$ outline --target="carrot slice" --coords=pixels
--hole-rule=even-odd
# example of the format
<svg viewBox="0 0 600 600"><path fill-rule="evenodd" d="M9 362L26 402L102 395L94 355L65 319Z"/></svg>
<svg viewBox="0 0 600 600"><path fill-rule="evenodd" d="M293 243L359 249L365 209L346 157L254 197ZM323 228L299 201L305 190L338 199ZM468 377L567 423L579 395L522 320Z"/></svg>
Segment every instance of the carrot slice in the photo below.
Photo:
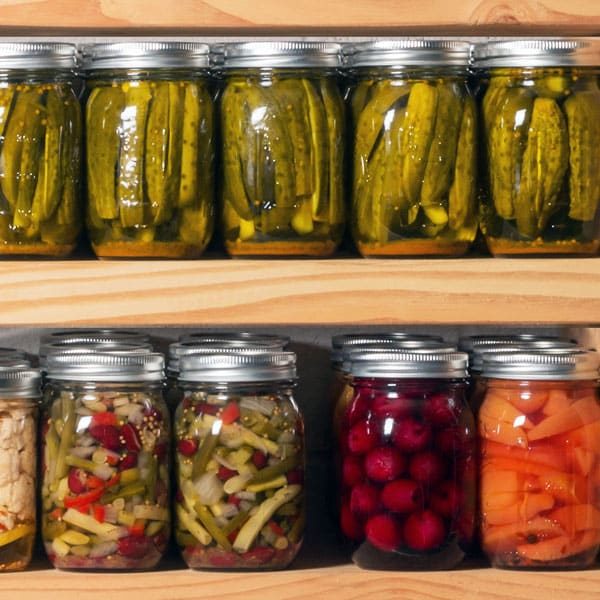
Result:
<svg viewBox="0 0 600 600"><path fill-rule="evenodd" d="M548 400L549 396L548 392L544 390L530 390L516 391L510 390L506 397L507 401L511 403L517 410L525 414L531 414L536 412L543 408Z"/></svg>
<svg viewBox="0 0 600 600"><path fill-rule="evenodd" d="M490 418L485 415L480 413L479 418L479 433L484 438L496 441L502 444L524 448L528 447L527 435L524 429L520 427L515 427L510 423Z"/></svg>
<svg viewBox="0 0 600 600"><path fill-rule="evenodd" d="M547 493L524 493L520 501L514 504L497 509L484 510L482 515L485 523L489 525L505 525L519 521L528 521L545 511L553 508L554 504L554 497Z"/></svg>
<svg viewBox="0 0 600 600"><path fill-rule="evenodd" d="M583 447L600 455L600 420L585 425L570 432L565 436L565 443L570 445Z"/></svg>
<svg viewBox="0 0 600 600"><path fill-rule="evenodd" d="M571 474L556 472L548 472L539 476L539 479L542 489L551 494L559 501L566 504L584 504L588 503L592 495L593 491L591 482L582 476L575 473Z"/></svg>
<svg viewBox="0 0 600 600"><path fill-rule="evenodd" d="M505 422L514 427L522 427L526 429L531 429L533 425L522 411L518 410L513 404L509 402L501 395L496 392L489 392L486 396L484 401L480 409L480 415L483 415L489 419Z"/></svg>
<svg viewBox="0 0 600 600"><path fill-rule="evenodd" d="M592 548L600 543L600 530L587 530L580 534L575 539L568 536L561 536L531 544L524 544L517 546L518 553L523 557L533 561L550 562L573 556Z"/></svg>
<svg viewBox="0 0 600 600"><path fill-rule="evenodd" d="M519 522L506 525L492 526L482 527L482 543L485 550L491 553L509 551L515 549L517 545L524 543L526 540L534 538L538 540L548 539L566 534L564 529L557 523L547 518L541 517L537 517L528 522Z"/></svg>
<svg viewBox="0 0 600 600"><path fill-rule="evenodd" d="M528 440L533 441L563 433L570 430L575 429L598 420L600 420L600 406L595 398L587 397L573 403L565 410L547 417L532 429L528 433Z"/></svg>
<svg viewBox="0 0 600 600"><path fill-rule="evenodd" d="M600 511L593 504L581 504L577 505L564 506L554 510L548 515L549 518L559 523L563 529L571 535L577 532L589 529L595 529L600 530Z"/></svg>
<svg viewBox="0 0 600 600"><path fill-rule="evenodd" d="M535 462L540 464L547 465L553 469L563 471L567 469L567 460L562 448L557 447L547 443L538 443L526 450L515 446L508 446L489 440L485 440L482 444L482 452L485 457L496 457Z"/></svg>
<svg viewBox="0 0 600 600"><path fill-rule="evenodd" d="M582 447L576 447L573 449L574 465L575 467L581 475L587 476L593 469L596 458L595 453Z"/></svg>
<svg viewBox="0 0 600 600"><path fill-rule="evenodd" d="M572 403L567 394L566 390L558 389L549 391L548 399L542 410L543 414L547 416L553 415L564 411L568 409Z"/></svg>
<svg viewBox="0 0 600 600"><path fill-rule="evenodd" d="M516 472L525 475L534 475L538 477L548 473L562 473L559 471L554 471L550 469L545 465L523 460L503 458L493 458L488 460L484 459L483 463L484 467L490 469L490 471L501 470L515 471Z"/></svg>
<svg viewBox="0 0 600 600"><path fill-rule="evenodd" d="M491 493L482 489L481 494L481 507L484 512L505 508L518 504L522 499L522 492L515 491L511 492L507 492Z"/></svg>

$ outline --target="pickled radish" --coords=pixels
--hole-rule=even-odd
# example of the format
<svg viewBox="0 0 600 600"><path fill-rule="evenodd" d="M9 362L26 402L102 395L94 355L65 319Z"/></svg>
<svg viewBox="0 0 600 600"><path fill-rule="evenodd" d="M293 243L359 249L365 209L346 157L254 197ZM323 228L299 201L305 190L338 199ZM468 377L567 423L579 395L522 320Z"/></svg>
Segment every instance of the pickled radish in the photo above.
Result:
<svg viewBox="0 0 600 600"><path fill-rule="evenodd" d="M533 441L548 437L554 436L596 421L600 420L600 406L595 398L589 397L577 401L570 405L567 409L547 417L532 429L528 433L528 440Z"/></svg>
<svg viewBox="0 0 600 600"><path fill-rule="evenodd" d="M600 542L600 530L588 530L574 538L567 536L561 536L531 544L524 544L517 546L518 553L523 557L533 561L539 561L548 562L555 561L579 554L587 550L593 550L595 555L596 550L595 548Z"/></svg>
<svg viewBox="0 0 600 600"><path fill-rule="evenodd" d="M600 510L591 504L581 504L579 505L564 506L554 510L549 514L549 518L559 523L566 532L572 533L590 529L595 529L600 530Z"/></svg>
<svg viewBox="0 0 600 600"><path fill-rule="evenodd" d="M479 427L480 435L484 438L496 441L502 444L524 448L528 448L528 441L527 434L523 428L519 427L515 427L511 424L504 421L499 421L489 417L482 413L479 414Z"/></svg>

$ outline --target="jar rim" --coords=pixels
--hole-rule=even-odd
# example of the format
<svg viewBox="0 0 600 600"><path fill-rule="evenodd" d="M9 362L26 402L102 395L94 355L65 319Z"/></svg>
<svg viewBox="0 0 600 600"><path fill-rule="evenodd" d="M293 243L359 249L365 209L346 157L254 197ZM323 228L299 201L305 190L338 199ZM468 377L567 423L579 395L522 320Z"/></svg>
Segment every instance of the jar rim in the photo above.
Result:
<svg viewBox="0 0 600 600"><path fill-rule="evenodd" d="M0 70L47 70L74 70L78 63L78 53L76 44L60 42L36 42L23 41L19 42L0 42Z"/></svg>

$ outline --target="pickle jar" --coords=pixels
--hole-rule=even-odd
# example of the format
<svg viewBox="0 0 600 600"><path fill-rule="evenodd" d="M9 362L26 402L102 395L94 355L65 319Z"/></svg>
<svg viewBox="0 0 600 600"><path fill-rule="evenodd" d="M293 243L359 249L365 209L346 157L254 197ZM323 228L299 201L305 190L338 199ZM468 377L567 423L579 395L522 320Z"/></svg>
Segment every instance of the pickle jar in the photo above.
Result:
<svg viewBox="0 0 600 600"><path fill-rule="evenodd" d="M476 185L477 171L477 108L467 84L470 45L462 41L401 39L360 43L349 50L349 64L354 82L350 100L353 120L353 146L352 235L360 253L366 257L439 255L458 256L467 252L475 238L478 222Z"/></svg>
<svg viewBox="0 0 600 600"><path fill-rule="evenodd" d="M483 128L486 180L483 192L481 229L491 253L496 256L517 255L594 255L600 246L600 89L597 81L600 71L600 40L588 38L568 39L553 38L492 42L476 46L474 52L475 66L487 81L487 88L482 103Z"/></svg>
<svg viewBox="0 0 600 600"><path fill-rule="evenodd" d="M300 549L305 526L304 491L304 473L305 467L303 421L293 396L296 379L296 356L290 352L267 352L243 353L232 351L226 354L195 355L182 358L179 379L184 396L176 411L174 427L176 448L177 490L175 508L176 540L189 567L203 569L282 569L290 564Z"/></svg>
<svg viewBox="0 0 600 600"><path fill-rule="evenodd" d="M485 397L478 416L480 447L480 524L482 548L494 566L509 568L584 568L593 564L600 545L600 471L599 454L600 408L598 393L598 370L600 359L594 351L574 350L570 352L531 351L486 353L482 372L486 380Z"/></svg>
<svg viewBox="0 0 600 600"><path fill-rule="evenodd" d="M77 93L76 64L76 48L73 44L41 42L2 42L0 46L0 162L2 166L0 177L0 256L32 256L65 257L75 248L82 226L80 195L80 170L82 126L81 109Z"/></svg>
<svg viewBox="0 0 600 600"><path fill-rule="evenodd" d="M338 84L337 70L341 65L341 48L338 44L322 42L245 42L225 45L222 49L223 88L221 98L222 166L223 170L222 217L226 250L230 255L239 257L268 256L274 257L307 256L321 257L331 255L340 243L345 225L345 209L343 177L344 155L344 103Z"/></svg>
<svg viewBox="0 0 600 600"><path fill-rule="evenodd" d="M42 537L47 553L54 567L68 569L150 569L157 565L166 548L170 532L168 463L170 442L168 413L162 394L164 363L162 355L154 353L139 354L118 351L50 354L48 358L42 426Z"/></svg>
<svg viewBox="0 0 600 600"><path fill-rule="evenodd" d="M351 373L354 396L343 417L339 447L342 458L341 478L339 482L340 524L343 535L356 546L351 559L360 567L370 569L445 569L457 566L471 547L475 521L475 434L473 417L466 400L467 355L462 353L430 354L399 351L368 353L358 351L351 356Z"/></svg>
<svg viewBox="0 0 600 600"><path fill-rule="evenodd" d="M37 435L36 430L37 410L40 397L40 372L31 368L1 364L0 369L0 442L1 446L0 459L0 571L12 571L25 569L31 560L36 528L36 504L35 500Z"/></svg>
<svg viewBox="0 0 600 600"><path fill-rule="evenodd" d="M94 253L101 258L194 258L201 255L212 236L214 217L214 104L208 72L209 46L201 42L147 42L103 43L84 48L84 63L89 91L86 103L87 195L86 223Z"/></svg>

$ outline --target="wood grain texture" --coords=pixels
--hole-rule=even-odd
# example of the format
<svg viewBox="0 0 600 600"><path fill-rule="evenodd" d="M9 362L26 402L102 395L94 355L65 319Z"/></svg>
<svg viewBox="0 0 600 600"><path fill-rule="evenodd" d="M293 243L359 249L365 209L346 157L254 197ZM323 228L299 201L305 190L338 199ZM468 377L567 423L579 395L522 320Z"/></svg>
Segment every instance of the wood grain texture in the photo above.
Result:
<svg viewBox="0 0 600 600"><path fill-rule="evenodd" d="M600 259L577 260L509 259L471 258L451 260L376 260L353 259L271 261L233 260L165 261L109 261L80 260L49 262L0 262L0 325L126 325L149 326L155 325L272 324L308 325L331 324L542 324L585 325L600 324Z"/></svg>
<svg viewBox="0 0 600 600"><path fill-rule="evenodd" d="M278 0L178 0L167 5L161 0L0 0L0 28L54 29L69 28L80 30L155 28L163 30L229 31L242 32L285 30L308 31L324 29L342 31L370 28L378 30L442 28L475 32L479 30L510 33L539 30L575 33L600 33L600 12L597 0L573 0L567 4L560 0L455 0L366 0L350 2L344 0L285 2Z"/></svg>
<svg viewBox="0 0 600 600"><path fill-rule="evenodd" d="M503 571L488 568L426 573L412 572L397 573L361 570L351 565L321 568L298 569L269 573L216 573L182 570L119 574L71 573L48 570L2 575L1 600L68 600L72 598L82 598L86 600L128 600L142 598L146 600L183 600L199 598L210 600L297 600L319 597L340 600L356 600L368 598L379 600L458 600L592 600L600 597L600 570L572 572L525 572Z"/></svg>

